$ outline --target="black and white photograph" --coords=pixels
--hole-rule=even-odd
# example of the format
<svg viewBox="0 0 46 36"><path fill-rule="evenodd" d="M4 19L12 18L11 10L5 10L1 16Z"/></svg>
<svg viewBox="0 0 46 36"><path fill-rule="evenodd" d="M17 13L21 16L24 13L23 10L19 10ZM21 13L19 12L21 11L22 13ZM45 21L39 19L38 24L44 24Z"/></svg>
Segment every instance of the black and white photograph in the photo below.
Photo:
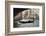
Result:
<svg viewBox="0 0 46 36"><path fill-rule="evenodd" d="M16 28L29 27L39 27L39 8L13 8L13 15L14 21L13 19L14 24L13 22L13 27Z"/></svg>

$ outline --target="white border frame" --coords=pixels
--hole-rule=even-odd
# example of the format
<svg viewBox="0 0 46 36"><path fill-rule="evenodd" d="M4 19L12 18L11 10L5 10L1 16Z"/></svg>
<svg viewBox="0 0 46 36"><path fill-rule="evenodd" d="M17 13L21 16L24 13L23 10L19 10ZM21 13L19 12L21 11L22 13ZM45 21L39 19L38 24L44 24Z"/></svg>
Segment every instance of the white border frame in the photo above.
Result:
<svg viewBox="0 0 46 36"><path fill-rule="evenodd" d="M42 30L42 6L38 6L26 5L10 5L10 32L21 31L37 31L35 30L39 31L37 30ZM39 16L39 20L40 24L39 22L39 27L35 27L25 28L13 28L13 21L12 23L13 19L13 8L39 8L40 10ZM18 29L19 29L19 30L18 31Z"/></svg>

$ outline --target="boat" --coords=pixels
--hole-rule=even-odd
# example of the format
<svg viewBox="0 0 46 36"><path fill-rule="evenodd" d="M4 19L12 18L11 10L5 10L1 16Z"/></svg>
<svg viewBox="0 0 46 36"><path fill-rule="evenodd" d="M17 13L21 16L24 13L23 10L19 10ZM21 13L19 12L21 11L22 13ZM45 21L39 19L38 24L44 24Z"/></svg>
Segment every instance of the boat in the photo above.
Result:
<svg viewBox="0 0 46 36"><path fill-rule="evenodd" d="M23 19L18 21L21 23L33 23L34 21L34 19Z"/></svg>

